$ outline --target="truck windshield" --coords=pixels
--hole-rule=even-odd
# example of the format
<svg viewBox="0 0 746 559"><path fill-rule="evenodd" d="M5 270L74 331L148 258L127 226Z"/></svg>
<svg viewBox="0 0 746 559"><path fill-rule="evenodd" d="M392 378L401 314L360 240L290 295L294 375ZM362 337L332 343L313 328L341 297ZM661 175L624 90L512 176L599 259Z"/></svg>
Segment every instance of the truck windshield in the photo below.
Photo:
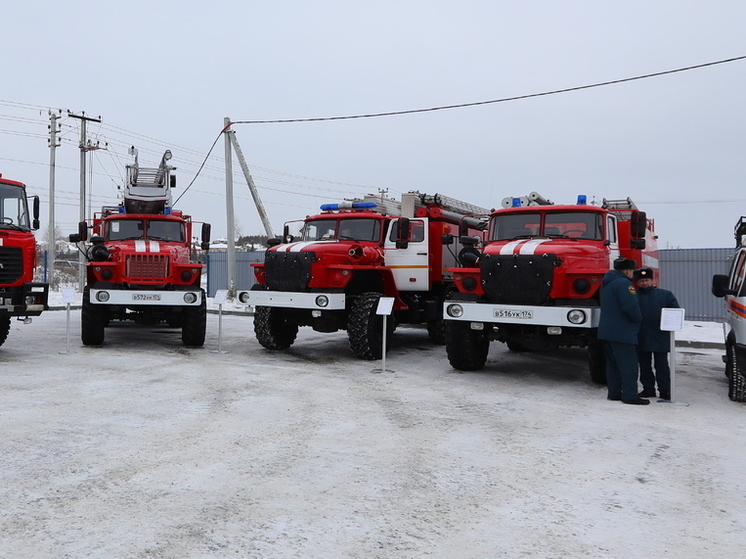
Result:
<svg viewBox="0 0 746 559"><path fill-rule="evenodd" d="M105 238L110 241L135 240L141 239L176 242L184 242L184 231L182 223L176 221L156 220L143 222L142 220L121 219L119 220L112 220L107 223L106 233Z"/></svg>
<svg viewBox="0 0 746 559"><path fill-rule="evenodd" d="M175 221L157 220L147 221L147 238L151 240L155 240L175 242L184 242L184 230L182 223Z"/></svg>
<svg viewBox="0 0 746 559"><path fill-rule="evenodd" d="M0 183L0 227L21 228L19 229L30 230L28 210L24 190L19 186Z"/></svg>
<svg viewBox="0 0 746 559"><path fill-rule="evenodd" d="M555 238L566 238L596 240L602 240L603 236L601 215L594 212L558 212L546 213L542 223L542 215L538 213L526 213L522 213L499 215L495 216L492 221L490 237L491 241L507 240L540 236Z"/></svg>
<svg viewBox="0 0 746 559"><path fill-rule="evenodd" d="M380 242L380 221L376 219L355 218L357 219L329 219L308 221L304 225L301 236L301 240L306 241L329 240L354 240Z"/></svg>

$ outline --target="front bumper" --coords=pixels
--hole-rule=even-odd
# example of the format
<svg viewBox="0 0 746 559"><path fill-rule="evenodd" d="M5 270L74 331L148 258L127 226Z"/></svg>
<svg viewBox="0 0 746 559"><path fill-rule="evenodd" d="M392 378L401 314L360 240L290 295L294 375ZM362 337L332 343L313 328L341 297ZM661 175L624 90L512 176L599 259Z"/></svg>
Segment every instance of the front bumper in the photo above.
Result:
<svg viewBox="0 0 746 559"><path fill-rule="evenodd" d="M29 282L17 287L10 287L0 288L0 310L11 316L39 316L44 310L48 310L48 298L49 284L45 283Z"/></svg>
<svg viewBox="0 0 746 559"><path fill-rule="evenodd" d="M256 306L319 310L345 310L346 298L345 293L325 293L291 292L269 291L251 290L249 291L239 291L237 295L238 299L241 303Z"/></svg>
<svg viewBox="0 0 746 559"><path fill-rule="evenodd" d="M104 289L90 288L90 303L99 305L122 306L179 306L196 307L202 304L202 290L167 291L159 290L134 290Z"/></svg>
<svg viewBox="0 0 746 559"><path fill-rule="evenodd" d="M597 328L600 316L600 308L595 307L538 306L493 304L485 303L465 302L452 300L444 302L443 313L443 319L484 323L504 323L525 325L570 327L577 328ZM582 322L578 322L579 313L583 313L584 318ZM570 320L571 316L576 317L575 321Z"/></svg>

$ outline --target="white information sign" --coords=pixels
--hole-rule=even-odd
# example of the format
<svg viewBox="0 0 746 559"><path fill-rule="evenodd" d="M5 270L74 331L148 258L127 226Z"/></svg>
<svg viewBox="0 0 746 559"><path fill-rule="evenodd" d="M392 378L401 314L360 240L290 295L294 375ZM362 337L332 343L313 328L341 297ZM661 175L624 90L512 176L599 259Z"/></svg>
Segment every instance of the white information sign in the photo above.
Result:
<svg viewBox="0 0 746 559"><path fill-rule="evenodd" d="M379 300L376 312L377 315L390 315L392 312L395 299L392 297L381 297Z"/></svg>
<svg viewBox="0 0 746 559"><path fill-rule="evenodd" d="M664 331L670 331L675 332L683 330L684 324L685 309L681 308L663 308L661 314L660 329Z"/></svg>
<svg viewBox="0 0 746 559"><path fill-rule="evenodd" d="M61 292L64 303L71 303L69 304L75 303L75 290L72 288L62 288Z"/></svg>
<svg viewBox="0 0 746 559"><path fill-rule="evenodd" d="M217 290L215 293L213 300L215 304L222 305L226 300L228 292L228 290Z"/></svg>

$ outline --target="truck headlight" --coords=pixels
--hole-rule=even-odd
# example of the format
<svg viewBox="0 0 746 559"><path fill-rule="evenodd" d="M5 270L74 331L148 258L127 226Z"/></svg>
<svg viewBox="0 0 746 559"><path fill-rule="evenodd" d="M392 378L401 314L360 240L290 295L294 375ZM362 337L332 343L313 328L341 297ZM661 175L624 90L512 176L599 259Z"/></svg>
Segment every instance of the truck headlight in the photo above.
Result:
<svg viewBox="0 0 746 559"><path fill-rule="evenodd" d="M463 307L459 304L451 304L446 307L446 313L450 316L456 318L463 316Z"/></svg>
<svg viewBox="0 0 746 559"><path fill-rule="evenodd" d="M107 302L110 298L110 294L106 291L100 291L96 293L96 300L103 303Z"/></svg>
<svg viewBox="0 0 746 559"><path fill-rule="evenodd" d="M320 295L316 297L315 302L317 306L322 307L327 307L329 303L329 300L327 296L324 295Z"/></svg>
<svg viewBox="0 0 746 559"><path fill-rule="evenodd" d="M568 321L573 324L582 324L586 322L587 318L585 311L578 309L574 309L568 312L567 317Z"/></svg>
<svg viewBox="0 0 746 559"><path fill-rule="evenodd" d="M192 304L196 302L198 298L197 294L193 292L188 292L186 293L185 293L183 298L186 304Z"/></svg>
<svg viewBox="0 0 746 559"><path fill-rule="evenodd" d="M249 293L245 291L241 292L240 292L238 297L240 302L244 304L248 304L249 300Z"/></svg>

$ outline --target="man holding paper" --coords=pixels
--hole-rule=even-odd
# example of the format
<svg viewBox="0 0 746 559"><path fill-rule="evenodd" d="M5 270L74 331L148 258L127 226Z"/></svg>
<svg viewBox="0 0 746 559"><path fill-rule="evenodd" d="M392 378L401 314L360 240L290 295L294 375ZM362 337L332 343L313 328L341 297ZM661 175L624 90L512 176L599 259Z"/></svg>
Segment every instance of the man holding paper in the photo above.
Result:
<svg viewBox="0 0 746 559"><path fill-rule="evenodd" d="M640 397L656 397L655 387L657 382L660 399L670 400L671 396L670 368L668 357L671 341L671 333L660 329L661 312L663 308L680 308L679 304L673 292L653 286L653 270L649 268L642 268L634 271L634 276L637 286L637 294L642 314L642 321L638 336L637 352L640 370L640 380L643 387Z"/></svg>

